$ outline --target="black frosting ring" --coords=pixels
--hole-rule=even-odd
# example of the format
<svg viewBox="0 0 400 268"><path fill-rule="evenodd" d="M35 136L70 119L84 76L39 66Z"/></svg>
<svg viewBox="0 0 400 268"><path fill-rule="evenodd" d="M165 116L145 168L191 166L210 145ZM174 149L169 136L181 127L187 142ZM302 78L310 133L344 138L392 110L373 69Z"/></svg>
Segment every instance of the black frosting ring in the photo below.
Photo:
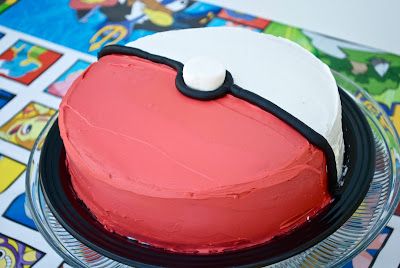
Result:
<svg viewBox="0 0 400 268"><path fill-rule="evenodd" d="M184 81L183 77L183 73L182 71L178 71L176 78L176 86L179 91L185 96L199 100L212 100L223 97L224 96L230 92L230 90L233 85L233 80L232 76L229 71L226 71L226 74L225 79L222 85L216 89L211 91L203 91L194 89L188 86Z"/></svg>

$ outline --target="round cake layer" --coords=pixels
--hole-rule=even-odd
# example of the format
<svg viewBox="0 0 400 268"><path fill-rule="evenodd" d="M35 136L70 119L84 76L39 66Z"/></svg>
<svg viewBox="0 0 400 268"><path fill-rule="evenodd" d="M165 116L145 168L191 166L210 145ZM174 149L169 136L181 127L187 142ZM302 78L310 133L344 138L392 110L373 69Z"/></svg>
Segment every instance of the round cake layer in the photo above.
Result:
<svg viewBox="0 0 400 268"><path fill-rule="evenodd" d="M312 217L331 201L327 186L326 162L323 152L311 144L295 130L274 116L247 102L230 95L211 101L201 101L188 98L181 94L175 86L176 71L167 66L132 56L111 55L103 57L78 78L62 101L59 120L60 130L67 154L68 165L74 189L79 197L96 217L107 229L152 245L175 251L208 253L242 248L265 242L276 236L289 232Z"/></svg>

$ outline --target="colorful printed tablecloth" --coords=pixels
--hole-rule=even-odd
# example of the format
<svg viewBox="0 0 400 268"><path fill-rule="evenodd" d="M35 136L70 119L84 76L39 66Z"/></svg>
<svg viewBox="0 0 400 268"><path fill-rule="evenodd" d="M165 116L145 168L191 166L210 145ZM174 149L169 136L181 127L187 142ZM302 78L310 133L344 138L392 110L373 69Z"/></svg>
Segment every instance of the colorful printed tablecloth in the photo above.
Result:
<svg viewBox="0 0 400 268"><path fill-rule="evenodd" d="M62 97L74 79L95 59L95 55L103 45L117 43L122 44L159 31L196 27L215 27L222 26L245 27L258 32L262 32L284 37L296 42L313 53L332 68L349 78L365 89L376 99L392 120L397 130L400 131L400 56L373 49L250 15L204 3L185 0L42 0L36 1L22 0L0 0L0 267L66 267L63 261L48 245L37 230L33 221L27 216L24 208L25 196L24 182L27 160L35 140L49 118L55 113ZM344 267L397 267L400 263L400 255L397 250L400 245L400 217L395 215L370 246Z"/></svg>

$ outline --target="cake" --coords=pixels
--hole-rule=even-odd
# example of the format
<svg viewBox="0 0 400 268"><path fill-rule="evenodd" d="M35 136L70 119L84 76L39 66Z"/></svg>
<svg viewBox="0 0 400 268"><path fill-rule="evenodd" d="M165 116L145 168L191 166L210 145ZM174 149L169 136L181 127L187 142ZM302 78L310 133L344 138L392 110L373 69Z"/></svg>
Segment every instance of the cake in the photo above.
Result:
<svg viewBox="0 0 400 268"><path fill-rule="evenodd" d="M98 61L94 63L73 83L60 105L59 122L60 133L66 150L67 165L74 191L90 212L107 230L152 246L175 252L205 254L242 249L269 242L273 238L289 234L298 227L311 221L334 200L336 191L340 188L344 149L341 119L341 104L337 86L329 68L306 50L288 40L242 29L221 27L172 31L155 34L122 46L107 46L100 52Z"/></svg>

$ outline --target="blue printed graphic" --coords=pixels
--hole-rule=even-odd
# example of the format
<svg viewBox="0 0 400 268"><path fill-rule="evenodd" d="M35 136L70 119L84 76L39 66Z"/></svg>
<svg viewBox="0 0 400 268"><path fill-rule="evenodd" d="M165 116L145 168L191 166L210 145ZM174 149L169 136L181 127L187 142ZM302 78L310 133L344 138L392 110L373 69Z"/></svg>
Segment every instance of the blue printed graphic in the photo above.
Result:
<svg viewBox="0 0 400 268"><path fill-rule="evenodd" d="M22 193L14 199L6 211L3 216L8 219L23 225L34 230L38 230L37 229L32 219L31 219L26 215L25 210L25 200L26 194Z"/></svg>
<svg viewBox="0 0 400 268"><path fill-rule="evenodd" d="M15 97L15 95L6 91L2 89L0 89L0 109L6 105L9 101Z"/></svg>

